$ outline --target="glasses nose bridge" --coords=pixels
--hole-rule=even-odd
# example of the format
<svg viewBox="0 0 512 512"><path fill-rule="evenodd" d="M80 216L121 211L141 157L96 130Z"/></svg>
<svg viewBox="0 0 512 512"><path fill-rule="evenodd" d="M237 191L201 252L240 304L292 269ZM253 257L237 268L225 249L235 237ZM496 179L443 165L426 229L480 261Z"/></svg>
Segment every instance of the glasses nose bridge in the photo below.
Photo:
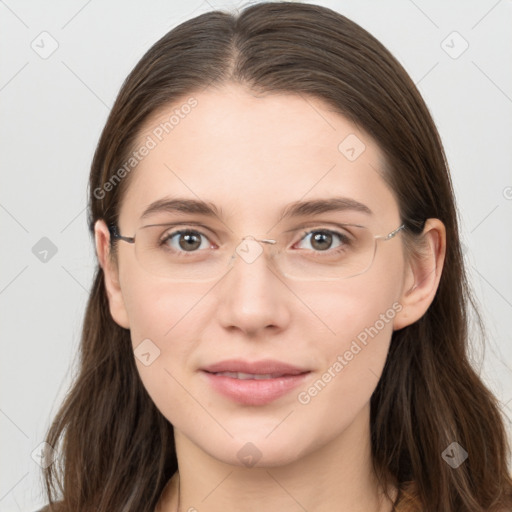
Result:
<svg viewBox="0 0 512 512"><path fill-rule="evenodd" d="M245 235L239 239L239 243L235 247L235 249L230 258L230 262L229 266L233 266L237 259L242 259L245 263L250 264L254 263L265 251L264 247L269 246L268 256L272 260L279 248L278 240L266 238L258 238L252 235Z"/></svg>
<svg viewBox="0 0 512 512"><path fill-rule="evenodd" d="M252 239L258 242L269 244L275 244L278 242L274 239L258 239L251 235L247 235L241 239L244 240L248 238Z"/></svg>
<svg viewBox="0 0 512 512"><path fill-rule="evenodd" d="M256 242L260 242L269 245L276 245L278 244L278 240L274 239L264 238L258 238L253 235L245 235L239 239L238 245L242 243L247 240L251 240Z"/></svg>

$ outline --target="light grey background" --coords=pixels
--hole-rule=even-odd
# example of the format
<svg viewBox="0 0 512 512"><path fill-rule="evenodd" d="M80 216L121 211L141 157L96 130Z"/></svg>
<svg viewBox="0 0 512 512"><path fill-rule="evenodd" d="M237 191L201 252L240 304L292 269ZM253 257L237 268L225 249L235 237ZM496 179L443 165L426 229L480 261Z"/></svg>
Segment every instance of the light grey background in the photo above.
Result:
<svg viewBox="0 0 512 512"><path fill-rule="evenodd" d="M94 246L86 227L86 188L90 163L101 130L124 78L144 53L159 37L184 20L217 8L236 9L236 2L122 1L74 0L49 2L0 0L0 132L2 185L0 191L0 216L2 239L0 274L1 347L0 430L1 434L0 511L32 511L45 503L40 484L40 468L31 457L71 383L83 316L95 262ZM312 2L335 9L369 30L399 59L418 86L431 111L445 146L459 205L466 256L475 290L487 324L489 339L483 351L477 344L474 356L485 381L502 402L502 409L512 418L512 150L512 2L503 0L457 1L398 0L385 2L353 0ZM43 236L49 238L58 250L45 264L32 251ZM59 47L48 57L53 44Z"/></svg>

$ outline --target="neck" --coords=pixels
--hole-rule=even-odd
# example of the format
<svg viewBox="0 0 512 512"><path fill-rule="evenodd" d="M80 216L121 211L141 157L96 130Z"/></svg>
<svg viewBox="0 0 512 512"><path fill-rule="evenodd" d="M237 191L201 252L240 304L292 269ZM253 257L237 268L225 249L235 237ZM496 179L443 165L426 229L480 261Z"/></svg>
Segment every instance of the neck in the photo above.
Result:
<svg viewBox="0 0 512 512"><path fill-rule="evenodd" d="M393 509L391 503L385 496L377 481L372 468L368 407L336 438L288 464L262 467L248 467L226 464L210 456L181 432L175 428L175 439L179 471L173 476L163 494L157 510L163 512L177 512L179 492L179 512L194 510L205 512L224 512L239 511L242 503L245 511L291 512L301 509L311 512L331 512L335 510L348 510L352 512L387 512ZM394 499L394 489L388 488L390 495Z"/></svg>

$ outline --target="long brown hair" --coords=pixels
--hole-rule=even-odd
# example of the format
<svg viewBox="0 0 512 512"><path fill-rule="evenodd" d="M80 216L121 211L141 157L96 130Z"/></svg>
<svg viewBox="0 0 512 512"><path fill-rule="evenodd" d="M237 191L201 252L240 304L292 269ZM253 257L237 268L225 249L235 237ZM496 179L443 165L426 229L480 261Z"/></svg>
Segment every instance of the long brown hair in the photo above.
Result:
<svg viewBox="0 0 512 512"><path fill-rule="evenodd" d="M437 294L425 315L414 324L394 332L383 374L371 399L371 443L375 470L381 482L391 482L400 489L394 505L400 511L496 511L512 505L512 482L507 464L508 442L498 402L471 367L468 354L468 327L470 308L474 307L463 263L454 195L442 143L425 103L405 70L383 45L361 27L335 11L320 6L291 2L273 2L250 5L237 14L220 11L208 12L175 27L150 48L124 82L100 138L90 171L88 220L91 233L98 218L109 224L117 222L120 204L132 174L118 172L129 159L147 116L212 84L239 83L258 93L287 92L320 98L374 138L386 156L384 176L396 196L409 241L418 239L427 218L439 218L446 227L447 249L444 267ZM116 324L109 313L103 271L98 264L84 320L78 374L45 439L61 456L43 472L51 511L152 512L166 483L177 469L172 425L157 409L140 380L131 348L130 332ZM444 461L441 453L453 442L459 443L470 456L456 470Z"/></svg>

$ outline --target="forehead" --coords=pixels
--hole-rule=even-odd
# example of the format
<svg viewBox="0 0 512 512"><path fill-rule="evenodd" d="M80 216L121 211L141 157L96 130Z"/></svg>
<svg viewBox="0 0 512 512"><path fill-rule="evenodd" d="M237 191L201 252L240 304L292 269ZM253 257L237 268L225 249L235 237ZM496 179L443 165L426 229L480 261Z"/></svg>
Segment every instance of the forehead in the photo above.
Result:
<svg viewBox="0 0 512 512"><path fill-rule="evenodd" d="M159 110L146 121L139 134L135 150L145 145L149 148L134 169L121 209L120 220L135 226L146 207L154 201L168 196L185 197L216 203L228 217L253 222L268 216L269 220L288 203L299 200L344 196L368 205L377 216L396 216L398 207L391 192L380 175L384 162L382 152L373 139L321 100L310 96L285 93L259 94L237 85L227 85L217 89L210 89L190 95Z"/></svg>

